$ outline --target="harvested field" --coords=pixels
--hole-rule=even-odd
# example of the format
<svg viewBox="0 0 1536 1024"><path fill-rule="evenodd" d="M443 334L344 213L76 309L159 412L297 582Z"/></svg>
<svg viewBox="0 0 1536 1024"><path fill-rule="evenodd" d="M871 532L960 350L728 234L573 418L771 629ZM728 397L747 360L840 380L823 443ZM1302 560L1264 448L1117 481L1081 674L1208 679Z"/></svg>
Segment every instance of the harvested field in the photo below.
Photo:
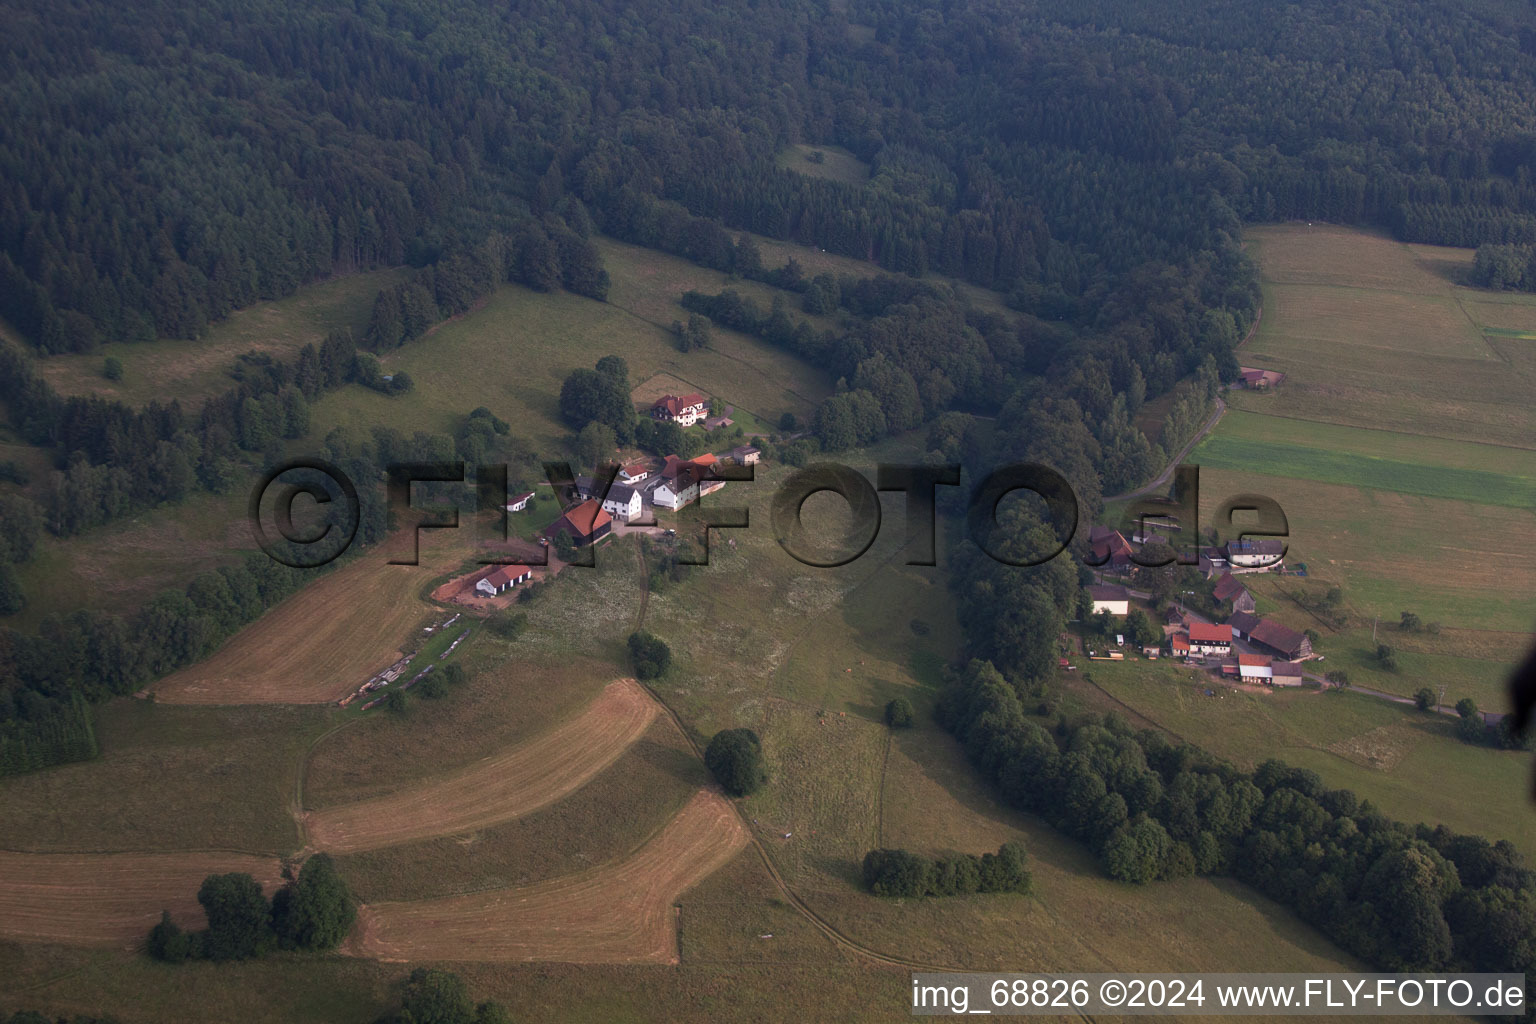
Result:
<svg viewBox="0 0 1536 1024"><path fill-rule="evenodd" d="M375 672L399 658L399 645L433 610L415 594L418 586L428 575L426 545L424 541L421 567L388 565L385 553L369 552L351 564L312 583L242 630L208 659L167 677L151 687L157 702L195 704L327 703L349 694Z"/></svg>
<svg viewBox="0 0 1536 1024"><path fill-rule="evenodd" d="M406 788L396 793L309 813L304 820L310 844L316 848L339 853L350 853L438 836L470 831L509 821L548 805L573 792L619 758L644 733L660 709L645 690L630 678L614 682L576 717L503 754L486 759L463 770Z"/></svg>
<svg viewBox="0 0 1536 1024"><path fill-rule="evenodd" d="M109 854L40 854L0 852L0 937L29 942L50 942L68 945L120 947L136 947L166 909L183 928L203 928L207 924L195 896L204 878L211 873L248 872L270 893L280 885L280 863L272 859L232 853Z"/></svg>
<svg viewBox="0 0 1536 1024"><path fill-rule="evenodd" d="M522 888L496 890L443 899L363 905L350 949L357 955L389 960L549 961L585 963L676 963L678 959L674 902L680 894L730 861L749 841L734 808L718 793L702 789L658 834L623 862Z"/></svg>

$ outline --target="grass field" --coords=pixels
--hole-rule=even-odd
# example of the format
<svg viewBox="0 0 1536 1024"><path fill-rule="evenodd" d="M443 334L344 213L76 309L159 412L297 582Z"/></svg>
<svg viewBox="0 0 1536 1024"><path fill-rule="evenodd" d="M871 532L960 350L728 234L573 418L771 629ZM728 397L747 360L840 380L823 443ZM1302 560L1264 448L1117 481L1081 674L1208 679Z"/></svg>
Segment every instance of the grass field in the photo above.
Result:
<svg viewBox="0 0 1536 1024"><path fill-rule="evenodd" d="M465 833L510 821L559 801L616 761L645 731L659 710L646 692L633 680L614 681L579 715L502 754L455 774L441 776L396 793L309 813L304 823L310 844L321 850L342 853L358 852L443 835Z"/></svg>
<svg viewBox="0 0 1536 1024"><path fill-rule="evenodd" d="M1536 819L1531 816L1527 797L1531 755L1470 746L1456 738L1452 720L1351 692L1293 690L1256 694L1217 687L1217 698L1202 695L1209 683L1170 662L1151 663L1137 660L1120 663L1095 663L1079 687L1095 686L1149 721L1175 735L1249 768L1271 757L1318 771L1329 786L1351 789L1394 818L1409 823L1444 824L1459 831L1512 841L1529 857L1536 857Z"/></svg>
<svg viewBox="0 0 1536 1024"><path fill-rule="evenodd" d="M38 362L44 377L62 394L96 394L138 404L175 397L194 412L204 398L223 392L234 384L229 372L238 356L254 350L287 360L306 344L319 344L330 331L348 328L361 337L379 290L404 279L405 269L391 269L341 276L301 288L288 298L257 303L212 326L203 338L194 340L160 339L152 343L110 343L89 354L54 355ZM124 377L115 383L104 378L102 370L105 357L116 357L124 366Z"/></svg>

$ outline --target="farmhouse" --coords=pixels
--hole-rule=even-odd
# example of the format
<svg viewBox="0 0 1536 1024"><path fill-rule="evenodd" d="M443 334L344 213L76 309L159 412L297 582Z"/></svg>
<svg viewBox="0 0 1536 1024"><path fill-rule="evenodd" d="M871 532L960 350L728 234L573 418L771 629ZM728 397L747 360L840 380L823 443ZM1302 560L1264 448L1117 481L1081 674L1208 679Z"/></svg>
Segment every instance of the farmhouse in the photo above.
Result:
<svg viewBox="0 0 1536 1024"><path fill-rule="evenodd" d="M1220 602L1231 602L1231 606L1234 611L1241 611L1252 612L1256 605L1252 594L1238 582L1231 572L1223 574L1217 582L1213 593L1216 600Z"/></svg>
<svg viewBox="0 0 1536 1024"><path fill-rule="evenodd" d="M654 419L674 422L684 427L691 426L706 416L707 408L706 398L698 393L692 393L682 396L664 395L653 404L650 411Z"/></svg>
<svg viewBox="0 0 1536 1024"><path fill-rule="evenodd" d="M1261 619L1248 632L1248 640L1257 645L1268 649L1289 660L1296 660L1311 657L1313 652L1310 640L1303 634L1295 631L1273 620Z"/></svg>
<svg viewBox="0 0 1536 1024"><path fill-rule="evenodd" d="M1263 391L1272 389L1284 381L1286 375L1278 371L1247 367L1240 367L1239 382L1245 389Z"/></svg>
<svg viewBox="0 0 1536 1024"><path fill-rule="evenodd" d="M1251 612L1244 611L1235 613L1228 618L1228 624L1232 629L1235 636L1239 638L1244 638L1250 633L1254 626L1258 625L1263 620Z"/></svg>
<svg viewBox="0 0 1536 1024"><path fill-rule="evenodd" d="M528 504L535 496L534 492L529 492L513 497L506 506L507 512L520 512L525 510Z"/></svg>
<svg viewBox="0 0 1536 1024"><path fill-rule="evenodd" d="M758 447L751 445L741 445L731 450L730 455L731 459L741 466L753 465L760 461L761 451Z"/></svg>
<svg viewBox="0 0 1536 1024"><path fill-rule="evenodd" d="M612 518L595 499L589 499L567 511L544 532L551 540L559 533L566 533L577 547L585 546L596 542L609 534L612 527Z"/></svg>
<svg viewBox="0 0 1536 1024"><path fill-rule="evenodd" d="M1237 660L1240 677L1246 681L1262 680L1267 682L1272 676L1272 660L1269 656L1249 654L1239 654Z"/></svg>
<svg viewBox="0 0 1536 1024"><path fill-rule="evenodd" d="M1190 643L1188 635L1184 633L1177 633L1172 636L1170 643L1172 654L1176 657L1187 657L1190 652Z"/></svg>
<svg viewBox="0 0 1536 1024"><path fill-rule="evenodd" d="M605 495L599 493L599 485L590 477L582 476L575 479L577 495L584 500L600 500L604 511L615 518L627 522L639 516L644 508L640 491L627 485L616 482L610 485Z"/></svg>
<svg viewBox="0 0 1536 1024"><path fill-rule="evenodd" d="M491 596L495 596L510 588L529 580L532 576L532 569L523 565L504 565L495 567L474 584L476 592Z"/></svg>
<svg viewBox="0 0 1536 1024"><path fill-rule="evenodd" d="M1229 653L1232 641L1232 631L1230 626L1205 623L1192 623L1189 628L1189 641L1192 652L1208 655L1225 655Z"/></svg>
<svg viewBox="0 0 1536 1024"><path fill-rule="evenodd" d="M724 481L703 479L705 472L719 461L713 453L706 453L691 460L682 460L675 455L668 455L660 474L662 481L652 492L653 504L675 511L704 495L718 490L724 486Z"/></svg>
<svg viewBox="0 0 1536 1024"><path fill-rule="evenodd" d="M1129 595L1126 587L1111 585L1090 585L1087 589L1091 600L1093 613L1097 614L1101 611L1107 611L1113 615L1127 615L1129 611Z"/></svg>
<svg viewBox="0 0 1536 1024"><path fill-rule="evenodd" d="M1095 525L1090 531L1089 540L1091 563L1099 566L1119 568L1127 566L1131 563L1132 547L1120 532L1103 526Z"/></svg>
<svg viewBox="0 0 1536 1024"><path fill-rule="evenodd" d="M638 461L621 467L618 476L618 481L631 486L648 478L651 473L646 463Z"/></svg>
<svg viewBox="0 0 1536 1024"><path fill-rule="evenodd" d="M1286 547L1282 540L1274 539L1244 539L1227 542L1226 548L1227 557L1233 572L1259 571L1282 566Z"/></svg>

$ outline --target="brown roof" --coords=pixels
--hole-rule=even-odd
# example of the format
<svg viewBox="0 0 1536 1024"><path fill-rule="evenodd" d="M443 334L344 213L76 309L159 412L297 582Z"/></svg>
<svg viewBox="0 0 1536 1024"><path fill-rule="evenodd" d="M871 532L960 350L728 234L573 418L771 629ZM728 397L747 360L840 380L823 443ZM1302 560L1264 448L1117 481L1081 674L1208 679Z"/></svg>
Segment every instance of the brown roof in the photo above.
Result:
<svg viewBox="0 0 1536 1024"><path fill-rule="evenodd" d="M1236 631L1245 634L1250 634L1253 628L1264 620L1251 612L1239 611L1231 615L1228 620L1228 624Z"/></svg>
<svg viewBox="0 0 1536 1024"><path fill-rule="evenodd" d="M623 467L622 471L632 477L649 471L646 463L642 461L637 461Z"/></svg>
<svg viewBox="0 0 1536 1024"><path fill-rule="evenodd" d="M1241 666L1256 667L1269 667L1274 660L1268 656L1239 653L1238 658L1238 663Z"/></svg>
<svg viewBox="0 0 1536 1024"><path fill-rule="evenodd" d="M580 536L589 536L603 526L611 523L611 516L603 510L600 503L592 498L578 505L564 514L561 519L570 526L574 532Z"/></svg>
<svg viewBox="0 0 1536 1024"><path fill-rule="evenodd" d="M1296 677L1299 678L1303 676L1303 670L1301 664L1288 661L1276 661L1272 663L1272 674L1276 676Z"/></svg>
<svg viewBox="0 0 1536 1024"><path fill-rule="evenodd" d="M499 588L509 584L527 575L532 571L527 566L514 564L494 567L491 571L484 576L483 580Z"/></svg>
<svg viewBox="0 0 1536 1024"><path fill-rule="evenodd" d="M1171 643L1171 647L1175 650L1189 650L1189 640L1186 634L1175 634L1172 638Z"/></svg>
<svg viewBox="0 0 1536 1024"><path fill-rule="evenodd" d="M1299 650L1305 639L1304 635L1277 622L1267 619L1261 619L1251 630L1247 631L1249 637L1277 650L1288 653Z"/></svg>
<svg viewBox="0 0 1536 1024"><path fill-rule="evenodd" d="M663 409L670 416L676 416L685 409L695 406L705 405L705 398L697 392L682 396L664 395L653 404L653 408Z"/></svg>
<svg viewBox="0 0 1536 1024"><path fill-rule="evenodd" d="M1231 626L1206 623L1192 623L1189 627L1189 635L1192 642L1210 643L1215 642L1230 642L1232 638Z"/></svg>
<svg viewBox="0 0 1536 1024"><path fill-rule="evenodd" d="M1230 572L1226 572L1219 578L1214 590L1214 595L1217 600L1226 601L1236 596L1245 589Z"/></svg>

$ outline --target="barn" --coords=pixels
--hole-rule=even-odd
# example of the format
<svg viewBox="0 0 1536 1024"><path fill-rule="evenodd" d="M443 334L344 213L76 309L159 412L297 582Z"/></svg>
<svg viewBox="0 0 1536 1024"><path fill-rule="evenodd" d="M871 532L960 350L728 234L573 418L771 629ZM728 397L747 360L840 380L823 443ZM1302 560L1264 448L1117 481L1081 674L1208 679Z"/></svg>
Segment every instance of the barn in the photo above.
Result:
<svg viewBox="0 0 1536 1024"><path fill-rule="evenodd" d="M494 567L475 583L475 592L488 596L495 596L510 588L527 581L532 578L532 569L524 565L509 564Z"/></svg>

